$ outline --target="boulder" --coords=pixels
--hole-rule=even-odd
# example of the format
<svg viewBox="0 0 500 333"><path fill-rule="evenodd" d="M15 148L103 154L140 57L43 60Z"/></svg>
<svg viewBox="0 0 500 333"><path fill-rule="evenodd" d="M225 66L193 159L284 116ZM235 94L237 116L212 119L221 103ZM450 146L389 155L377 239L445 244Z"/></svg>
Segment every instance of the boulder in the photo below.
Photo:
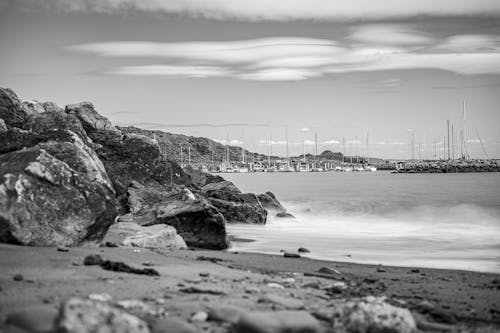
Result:
<svg viewBox="0 0 500 333"><path fill-rule="evenodd" d="M190 176L193 183L195 185L200 188L201 188L206 185L212 183L216 183L224 181L224 180L225 179L218 175L213 175L209 173L200 171L189 166L183 169L185 173L186 173Z"/></svg>
<svg viewBox="0 0 500 333"><path fill-rule="evenodd" d="M47 111L49 112L37 113L30 115L22 127L24 129L30 132L40 134L46 134L55 131L64 131L69 130L79 135L86 143L90 142L86 132L80 122L75 116L56 111Z"/></svg>
<svg viewBox="0 0 500 333"><path fill-rule="evenodd" d="M277 199L273 193L271 192L266 192L258 195L258 198L264 208L271 211L282 212L286 212L286 210Z"/></svg>
<svg viewBox="0 0 500 333"><path fill-rule="evenodd" d="M85 240L93 240L101 238L113 220L116 214L115 202L113 192L102 183L97 181L98 177L89 172L79 172L40 147L34 147L1 155L0 156L0 241L33 246L77 245ZM85 170L85 166L77 164L92 164L77 146L72 150L80 155L76 156L72 162L81 170Z"/></svg>
<svg viewBox="0 0 500 333"><path fill-rule="evenodd" d="M64 112L64 110L55 103L50 101L46 102L43 102L42 105L45 111L50 112Z"/></svg>
<svg viewBox="0 0 500 333"><path fill-rule="evenodd" d="M121 222L113 225L109 228L103 240L103 243L112 242L125 246L130 246L146 248L177 249L182 249L187 247L181 236L177 235L175 228L165 225L156 225L145 227L139 225L135 223L127 222Z"/></svg>
<svg viewBox="0 0 500 333"><path fill-rule="evenodd" d="M218 182L210 183L202 187L202 191L207 195L212 205L218 209L219 211L225 218L228 223L242 223L265 224L267 219L267 212L261 204L257 196L252 193L242 193L231 181L220 181Z"/></svg>
<svg viewBox="0 0 500 333"><path fill-rule="evenodd" d="M147 187L134 181L128 189L128 203L133 217L133 221L141 225L146 226L157 224L165 224L173 226L189 246L199 247L213 249L223 249L228 247L224 218L210 203L206 198L198 193L191 192L188 188L181 186L176 186L171 188L147 186Z"/></svg>
<svg viewBox="0 0 500 333"><path fill-rule="evenodd" d="M21 127L27 120L31 111L20 101L15 92L10 89L6 88L0 88L0 118L2 118L8 126L13 127Z"/></svg>
<svg viewBox="0 0 500 333"><path fill-rule="evenodd" d="M334 321L334 328L339 331L356 332L383 332L406 333L411 333L416 332L416 324L414 318L409 310L393 306L385 302L383 297L377 297L370 296L363 298L344 301L334 304L334 311L333 315Z"/></svg>
<svg viewBox="0 0 500 333"><path fill-rule="evenodd" d="M67 114L72 115L79 119L82 124L84 128L87 132L92 132L96 130L103 130L120 132L112 124L109 119L101 115L95 111L94 105L90 102L81 102L76 104L66 105L65 111Z"/></svg>
<svg viewBox="0 0 500 333"><path fill-rule="evenodd" d="M157 187L161 185L182 184L189 185L191 182L190 177L184 173L178 164L172 161L164 159L160 153L158 146L151 142L150 138L137 136L122 136L120 133L100 130L90 134L93 141L101 146L94 149L102 161L119 199L126 214L127 198L127 190L130 184L134 181L143 185L147 185L153 187Z"/></svg>
<svg viewBox="0 0 500 333"><path fill-rule="evenodd" d="M124 311L105 302L91 300L74 297L67 300L62 306L56 327L58 332L75 332L84 333L89 332L128 333L149 333L148 325L142 320Z"/></svg>
<svg viewBox="0 0 500 333"><path fill-rule="evenodd" d="M7 126L5 122L1 117L0 120L0 133L6 132L8 130Z"/></svg>
<svg viewBox="0 0 500 333"><path fill-rule="evenodd" d="M29 110L31 114L45 112L45 108L43 106L39 101L34 100L31 100L27 101L23 101L22 104Z"/></svg>

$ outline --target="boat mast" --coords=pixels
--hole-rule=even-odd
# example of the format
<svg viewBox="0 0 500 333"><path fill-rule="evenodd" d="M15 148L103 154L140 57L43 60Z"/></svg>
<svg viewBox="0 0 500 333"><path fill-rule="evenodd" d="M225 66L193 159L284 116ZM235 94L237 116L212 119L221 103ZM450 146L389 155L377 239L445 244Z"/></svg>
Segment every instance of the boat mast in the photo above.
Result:
<svg viewBox="0 0 500 333"><path fill-rule="evenodd" d="M286 149L286 158L288 161L289 157L289 153L288 138L288 131L286 126L285 128L285 133Z"/></svg>
<svg viewBox="0 0 500 333"><path fill-rule="evenodd" d="M452 151L452 158L450 159L454 160L455 156L455 141L454 130L454 126L452 123L451 128L451 135L452 145L451 143Z"/></svg>
<svg viewBox="0 0 500 333"><path fill-rule="evenodd" d="M369 134L367 131L366 138L366 142L365 157L367 164L371 163L369 161Z"/></svg>
<svg viewBox="0 0 500 333"><path fill-rule="evenodd" d="M271 136L271 130L269 130L269 138L268 155L268 166L270 169L271 165L271 155L272 151Z"/></svg>
<svg viewBox="0 0 500 333"><path fill-rule="evenodd" d="M450 122L451 121L447 120L447 155L449 161L450 159Z"/></svg>
<svg viewBox="0 0 500 333"><path fill-rule="evenodd" d="M462 141L463 148L462 157L463 159L467 159L467 154L468 156L467 149L467 138L466 119L466 103L464 99L463 104L463 125L462 123L463 129L463 143Z"/></svg>

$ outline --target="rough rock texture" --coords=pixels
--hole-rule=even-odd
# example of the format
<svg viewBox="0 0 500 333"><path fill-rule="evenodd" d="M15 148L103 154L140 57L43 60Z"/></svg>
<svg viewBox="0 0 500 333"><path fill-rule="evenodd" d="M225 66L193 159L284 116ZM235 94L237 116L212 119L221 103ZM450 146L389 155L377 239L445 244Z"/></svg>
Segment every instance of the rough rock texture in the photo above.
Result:
<svg viewBox="0 0 500 333"><path fill-rule="evenodd" d="M33 133L42 134L47 134L55 130L63 131L68 130L77 134L87 143L90 141L80 121L74 116L55 111L51 111L38 114L38 113L30 115L22 127L22 128Z"/></svg>
<svg viewBox="0 0 500 333"><path fill-rule="evenodd" d="M83 126L85 130L89 133L98 130L105 130L109 131L120 132L112 124L109 119L101 115L95 111L94 105L90 102L81 102L76 104L66 105L65 111L67 114L72 115L79 119Z"/></svg>
<svg viewBox="0 0 500 333"><path fill-rule="evenodd" d="M210 183L202 187L202 191L207 195L212 205L214 205L221 213L225 218L228 223L244 223L265 224L267 219L267 212L261 204L257 196L251 193L242 193L232 182L226 181L220 181L218 182Z"/></svg>
<svg viewBox="0 0 500 333"><path fill-rule="evenodd" d="M185 187L177 186L168 190L165 188L156 188L152 186L147 187L135 182L128 188L128 204L133 217L133 221L141 225L166 224L173 226L189 246L192 246L215 249L222 249L228 247L228 242L226 237L225 222L224 217L212 206L208 200L198 193L194 193Z"/></svg>
<svg viewBox="0 0 500 333"><path fill-rule="evenodd" d="M142 320L118 308L104 302L96 301L74 297L66 301L63 305L60 312L60 316L58 320L57 327L57 332L70 332L87 333L96 332L119 333L149 333L148 325Z"/></svg>
<svg viewBox="0 0 500 333"><path fill-rule="evenodd" d="M107 131L96 131L91 134L91 138L97 143L101 145L96 151L104 165L107 172L112 182L118 198L124 207L126 206L126 192L131 182L135 181L143 185L151 185L152 187L160 185L183 184L189 185L191 182L190 177L184 173L180 167L174 162L162 158L158 146L153 143L150 138L135 135L131 136L127 135L123 136L120 133Z"/></svg>
<svg viewBox="0 0 500 333"><path fill-rule="evenodd" d="M65 111L55 103L50 101L46 102L43 102L42 105L45 111L50 112L54 112L54 111L63 113Z"/></svg>
<svg viewBox="0 0 500 333"><path fill-rule="evenodd" d="M31 113L40 113L45 112L45 110L42 104L38 101L34 100L29 100L31 101L23 101L22 103L30 112Z"/></svg>
<svg viewBox="0 0 500 333"><path fill-rule="evenodd" d="M147 227L143 227L135 223L125 222L120 223L116 223L109 228L103 240L103 243L112 242L125 246L132 246L146 248L177 249L187 248L186 244L180 235L178 235L174 227L163 225L155 225Z"/></svg>
<svg viewBox="0 0 500 333"><path fill-rule="evenodd" d="M0 88L0 118L2 118L8 126L15 127L20 127L27 121L28 117L31 112L22 103L17 96L11 89L5 88Z"/></svg>
<svg viewBox="0 0 500 333"><path fill-rule="evenodd" d="M286 210L281 204L272 192L266 192L262 194L257 195L263 207L268 210L279 212L286 212Z"/></svg>
<svg viewBox="0 0 500 333"><path fill-rule="evenodd" d="M0 155L0 237L1 241L35 246L76 245L84 240L102 237L105 231L112 222L115 215L115 204L113 193L107 188L83 172L79 172L39 147L31 148ZM80 157L84 161L84 156L77 156L74 161L77 165Z"/></svg>
<svg viewBox="0 0 500 333"><path fill-rule="evenodd" d="M348 332L364 333L365 332L383 332L406 333L412 333L416 331L416 324L414 318L409 310L393 306L385 302L383 298L369 296L362 299L356 299L341 303L336 305L333 318L337 318L334 324L339 330L344 329Z"/></svg>
<svg viewBox="0 0 500 333"><path fill-rule="evenodd" d="M5 122L1 117L0 120L0 133L5 132L8 130L7 126Z"/></svg>

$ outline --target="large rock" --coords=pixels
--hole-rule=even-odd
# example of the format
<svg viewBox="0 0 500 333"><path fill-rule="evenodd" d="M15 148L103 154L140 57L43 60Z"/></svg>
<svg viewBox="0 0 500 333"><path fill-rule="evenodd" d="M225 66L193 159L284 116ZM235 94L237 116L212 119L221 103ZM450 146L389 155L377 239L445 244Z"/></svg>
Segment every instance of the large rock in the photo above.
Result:
<svg viewBox="0 0 500 333"><path fill-rule="evenodd" d="M281 204L272 192L266 192L258 195L259 200L264 208L271 211L276 212L286 212L286 210Z"/></svg>
<svg viewBox="0 0 500 333"><path fill-rule="evenodd" d="M41 113L37 113L30 115L22 127L24 129L37 134L47 134L53 131L71 131L79 135L86 143L90 142L86 132L79 120L75 116L56 111L49 111Z"/></svg>
<svg viewBox="0 0 500 333"><path fill-rule="evenodd" d="M123 222L121 223L116 223L109 228L103 240L103 243L111 242L125 246L132 246L146 248L177 249L181 249L187 247L182 237L177 234L175 228L165 225L155 225L147 227L141 226L135 223L127 222Z"/></svg>
<svg viewBox="0 0 500 333"><path fill-rule="evenodd" d="M29 111L30 109L30 113L40 113L45 112L45 108L43 106L39 101L34 100L31 100L27 101L23 101L22 103Z"/></svg>
<svg viewBox="0 0 500 333"><path fill-rule="evenodd" d="M8 126L13 127L21 127L27 120L31 111L20 101L15 92L10 89L6 88L0 88L0 118L2 118Z"/></svg>
<svg viewBox="0 0 500 333"><path fill-rule="evenodd" d="M116 214L115 202L112 190L105 185L105 180L99 178L96 171L91 168L85 169L94 162L87 161L88 157L74 144L66 143L75 146L67 149L77 154L72 161L79 171L37 146L19 151L11 152L0 156L0 241L37 246L70 245L76 245L85 240L100 239L113 221ZM46 148L55 148L55 146L46 145Z"/></svg>
<svg viewBox="0 0 500 333"><path fill-rule="evenodd" d="M101 115L95 111L94 105L90 102L82 102L80 103L72 104L65 107L65 112L70 115L76 116L81 122L86 131L91 132L98 130L118 131L112 124L109 119Z"/></svg>
<svg viewBox="0 0 500 333"><path fill-rule="evenodd" d="M131 182L135 181L143 185L147 185L153 187L160 185L182 184L189 185L191 182L190 177L183 172L179 165L172 161L164 159L160 153L159 148L147 137L135 135L132 136L128 135L122 136L120 133L101 130L91 133L91 138L101 146L96 151L103 163L112 182L118 198L125 208L126 204L127 190Z"/></svg>
<svg viewBox="0 0 500 333"><path fill-rule="evenodd" d="M209 183L202 187L202 191L207 195L212 205L218 209L225 218L228 223L242 223L265 224L267 219L267 212L261 204L257 196L251 193L242 193L232 182L223 180L218 182Z"/></svg>
<svg viewBox="0 0 500 333"><path fill-rule="evenodd" d="M142 320L122 310L107 303L98 301L73 297L68 300L62 305L57 325L57 332L67 332L90 333L96 332L119 333L149 333L148 325Z"/></svg>
<svg viewBox="0 0 500 333"><path fill-rule="evenodd" d="M128 189L128 203L134 222L145 226L157 224L165 224L173 226L189 246L199 247L213 249L223 249L228 247L224 217L212 206L208 200L198 193L194 193L185 187L180 186L176 186L172 188L161 187L145 186L134 181Z"/></svg>
<svg viewBox="0 0 500 333"><path fill-rule="evenodd" d="M380 332L403 333L411 333L416 332L416 324L414 318L409 310L393 306L385 302L383 298L370 296L360 299L355 299L347 301L342 301L334 305L334 311L333 316L335 329L340 331L355 332Z"/></svg>

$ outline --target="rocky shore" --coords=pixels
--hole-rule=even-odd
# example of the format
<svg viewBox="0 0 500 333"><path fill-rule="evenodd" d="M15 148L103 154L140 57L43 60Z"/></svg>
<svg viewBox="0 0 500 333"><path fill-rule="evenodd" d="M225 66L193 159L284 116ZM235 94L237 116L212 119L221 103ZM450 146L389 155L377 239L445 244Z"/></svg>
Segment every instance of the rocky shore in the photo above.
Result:
<svg viewBox="0 0 500 333"><path fill-rule="evenodd" d="M0 328L2 332L235 332L239 333L266 332L383 332L462 331L493 332L499 328L500 279L498 275L468 272L344 264L309 260L301 257L310 250L302 248L276 256L231 253L223 250L230 246L226 229L226 223L265 223L269 214L292 218L271 191L261 194L243 193L233 184L222 178L191 169L183 169L160 150L158 142L140 134L123 132L95 110L91 102L72 104L62 108L51 102L21 101L12 90L0 88L0 293Z"/></svg>

